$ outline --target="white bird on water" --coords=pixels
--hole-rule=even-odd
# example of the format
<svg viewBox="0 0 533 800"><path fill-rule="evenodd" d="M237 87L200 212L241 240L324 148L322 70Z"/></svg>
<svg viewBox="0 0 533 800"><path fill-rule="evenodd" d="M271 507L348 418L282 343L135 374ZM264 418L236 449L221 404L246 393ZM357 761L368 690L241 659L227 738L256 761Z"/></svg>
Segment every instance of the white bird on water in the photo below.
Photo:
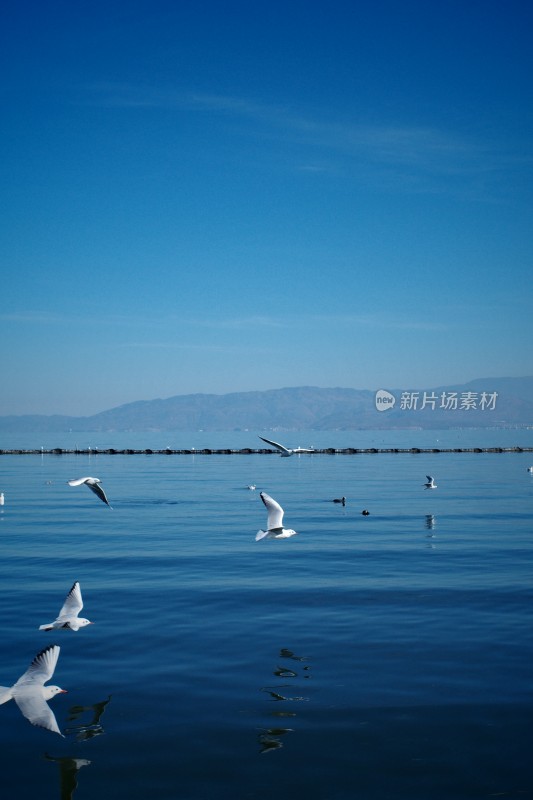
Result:
<svg viewBox="0 0 533 800"><path fill-rule="evenodd" d="M101 484L100 479L91 477L84 477L77 479L68 481L68 486L77 486L85 484L106 504L111 508L111 507L104 491L100 484Z"/></svg>
<svg viewBox="0 0 533 800"><path fill-rule="evenodd" d="M267 509L268 514L267 519L267 530L259 530L254 540L258 541L266 537L271 538L288 538L298 533L291 529L287 529L283 528L282 522L284 514L284 510L274 499L264 492L260 492L260 496Z"/></svg>
<svg viewBox="0 0 533 800"><path fill-rule="evenodd" d="M433 477L432 477L428 475L426 477L428 482L423 485L427 489L436 489L437 487Z"/></svg>
<svg viewBox="0 0 533 800"><path fill-rule="evenodd" d="M50 645L38 653L27 670L12 687L0 687L0 705L13 698L22 713L33 725L39 726L63 736L58 726L55 716L46 702L59 693L66 693L66 690L54 685L47 686L43 685L51 679L58 661L60 649L59 645Z"/></svg>
<svg viewBox="0 0 533 800"><path fill-rule="evenodd" d="M1 494L0 492L0 505L4 505L5 499L3 491Z"/></svg>
<svg viewBox="0 0 533 800"><path fill-rule="evenodd" d="M38 630L44 630L49 631L55 629L70 629L74 631L93 623L87 619L77 616L83 607L81 591L79 582L77 580L70 590L56 620L52 623L40 625Z"/></svg>
<svg viewBox="0 0 533 800"><path fill-rule="evenodd" d="M299 448L290 449L280 444L262 437L258 437L263 441L272 446L279 451L282 457L288 457L294 454L307 453L311 453L315 452L313 449L297 447Z"/></svg>

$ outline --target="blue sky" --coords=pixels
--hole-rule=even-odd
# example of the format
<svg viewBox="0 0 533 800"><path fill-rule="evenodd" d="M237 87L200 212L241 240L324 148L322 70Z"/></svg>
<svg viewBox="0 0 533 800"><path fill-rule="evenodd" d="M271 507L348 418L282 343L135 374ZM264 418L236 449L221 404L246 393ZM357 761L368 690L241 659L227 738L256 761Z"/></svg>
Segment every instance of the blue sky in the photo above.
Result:
<svg viewBox="0 0 533 800"><path fill-rule="evenodd" d="M526 2L457 1L279 2L165 0L22 2L4 9L0 51L3 121L1 128L2 256L2 383L0 414L44 413L91 414L130 401L198 392L223 393L304 385L368 388L426 388L484 377L531 375L533 97L532 6Z"/></svg>

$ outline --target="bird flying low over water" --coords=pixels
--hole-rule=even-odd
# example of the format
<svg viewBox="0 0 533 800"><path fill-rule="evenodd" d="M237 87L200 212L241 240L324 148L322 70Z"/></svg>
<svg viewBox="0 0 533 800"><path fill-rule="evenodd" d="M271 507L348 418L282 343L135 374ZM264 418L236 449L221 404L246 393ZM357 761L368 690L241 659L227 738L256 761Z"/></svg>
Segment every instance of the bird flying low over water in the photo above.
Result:
<svg viewBox="0 0 533 800"><path fill-rule="evenodd" d="M435 482L433 477L432 477L428 475L426 477L428 482L423 485L427 489L433 489L437 488L437 486Z"/></svg>
<svg viewBox="0 0 533 800"><path fill-rule="evenodd" d="M83 606L80 584L77 580L70 590L56 620L52 623L40 625L38 630L44 630L48 631L61 628L70 629L74 631L93 623L87 619L78 617L79 612L82 610Z"/></svg>
<svg viewBox="0 0 533 800"><path fill-rule="evenodd" d="M260 496L267 509L268 514L267 519L267 530L259 530L254 540L258 541L264 538L288 538L298 533L291 529L284 529L282 523L284 511L277 501L264 492L260 492Z"/></svg>
<svg viewBox="0 0 533 800"><path fill-rule="evenodd" d="M100 479L91 477L84 477L77 479L68 481L68 486L77 486L85 484L106 504L111 508L111 507L104 491L100 484L101 484Z"/></svg>
<svg viewBox="0 0 533 800"><path fill-rule="evenodd" d="M280 444L262 437L258 437L263 441L272 446L279 451L282 457L288 457L294 454L307 453L312 453L315 451L313 449L297 447L299 448L290 449Z"/></svg>
<svg viewBox="0 0 533 800"><path fill-rule="evenodd" d="M22 713L33 725L39 726L63 736L58 726L55 716L46 702L59 693L66 693L66 690L54 685L44 686L46 682L52 678L59 656L60 649L59 645L50 645L37 654L28 669L12 687L0 687L0 705L13 698Z"/></svg>

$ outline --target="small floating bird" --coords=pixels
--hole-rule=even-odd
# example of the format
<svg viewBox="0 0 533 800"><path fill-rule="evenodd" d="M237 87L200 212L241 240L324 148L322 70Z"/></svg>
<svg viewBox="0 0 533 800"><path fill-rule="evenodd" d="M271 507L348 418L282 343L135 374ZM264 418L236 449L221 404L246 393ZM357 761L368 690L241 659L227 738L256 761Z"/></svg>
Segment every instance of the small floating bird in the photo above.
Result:
<svg viewBox="0 0 533 800"><path fill-rule="evenodd" d="M255 485L252 484L247 486L247 489L253 491L256 489L256 485Z"/></svg>
<svg viewBox="0 0 533 800"><path fill-rule="evenodd" d="M5 499L3 491L1 494L0 492L0 505L4 505Z"/></svg>
<svg viewBox="0 0 533 800"><path fill-rule="evenodd" d="M342 504L344 507L346 504L346 497L343 496L342 498L337 498L333 499L333 502L338 504Z"/></svg>
<svg viewBox="0 0 533 800"><path fill-rule="evenodd" d="M94 624L87 619L78 617L79 612L82 610L83 606L80 584L77 580L70 590L56 620L52 623L40 625L38 630L44 630L48 631L61 628L70 629L76 632L79 628Z"/></svg>
<svg viewBox="0 0 533 800"><path fill-rule="evenodd" d="M279 451L282 457L288 457L294 454L307 453L312 453L315 451L313 449L301 448L300 447L292 449L287 448L280 444L262 437L258 437L263 441L272 446Z"/></svg>
<svg viewBox="0 0 533 800"><path fill-rule="evenodd" d="M434 481L434 478L428 475L426 477L428 482L423 485L427 489L434 489L438 488Z"/></svg>
<svg viewBox="0 0 533 800"><path fill-rule="evenodd" d="M267 531L259 530L254 540L258 541L266 537L271 538L288 538L298 533L291 529L284 529L282 523L284 511L277 501L264 492L260 492L260 496L267 509L268 514L267 519Z"/></svg>
<svg viewBox="0 0 533 800"><path fill-rule="evenodd" d="M111 508L109 502L103 489L100 485L101 483L100 479L91 477L84 477L77 479L68 481L68 486L77 486L85 484L106 504Z"/></svg>
<svg viewBox="0 0 533 800"><path fill-rule="evenodd" d="M366 509L365 509L360 513L364 516L369 516L370 514L370 512Z"/></svg>
<svg viewBox="0 0 533 800"><path fill-rule="evenodd" d="M527 470L528 472L533 474L533 466L531 466L527 468ZM2 496L3 498L3 495Z"/></svg>
<svg viewBox="0 0 533 800"><path fill-rule="evenodd" d="M54 685L44 686L47 681L51 679L58 661L60 649L59 645L50 645L38 653L27 670L12 687L0 687L0 704L14 699L22 714L34 725L39 726L63 736L58 726L55 716L46 702L59 693L66 693L66 690Z"/></svg>

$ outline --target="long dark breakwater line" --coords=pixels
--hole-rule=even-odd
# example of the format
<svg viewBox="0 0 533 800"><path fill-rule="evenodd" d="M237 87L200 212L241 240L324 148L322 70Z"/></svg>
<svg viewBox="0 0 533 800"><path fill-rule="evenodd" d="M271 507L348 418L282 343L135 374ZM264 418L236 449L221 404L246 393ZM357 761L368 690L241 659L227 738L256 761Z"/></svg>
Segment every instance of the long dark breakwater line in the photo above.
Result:
<svg viewBox="0 0 533 800"><path fill-rule="evenodd" d="M37 448L35 449L0 449L0 455L235 455L248 455L252 454L279 455L277 451L268 448L264 449L241 448L237 449L225 448L158 449L102 448L67 449L61 448ZM403 454L452 453L514 453L533 452L533 447L515 447L472 447L450 448L421 448L417 447L407 448L322 448L316 449L305 455L349 455L395 453Z"/></svg>

